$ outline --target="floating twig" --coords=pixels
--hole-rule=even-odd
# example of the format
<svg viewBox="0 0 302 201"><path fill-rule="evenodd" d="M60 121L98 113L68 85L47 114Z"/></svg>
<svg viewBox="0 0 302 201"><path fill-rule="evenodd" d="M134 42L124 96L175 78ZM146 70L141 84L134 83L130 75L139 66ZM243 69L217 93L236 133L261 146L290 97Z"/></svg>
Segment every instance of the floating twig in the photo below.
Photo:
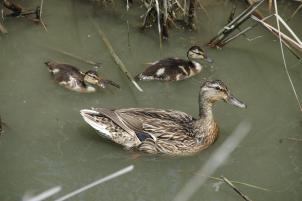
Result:
<svg viewBox="0 0 302 201"><path fill-rule="evenodd" d="M82 58L83 57L78 56L66 51L55 48L47 47L46 48L56 52L58 52L65 55L73 58L77 60L88 64L91 65L98 67L101 67L101 63L100 62L96 62Z"/></svg>
<svg viewBox="0 0 302 201"><path fill-rule="evenodd" d="M241 196L244 200L249 201L253 201L250 199L245 195L237 188L230 182L232 181L229 181L226 177L222 176L221 177L225 183L229 185L235 192Z"/></svg>
<svg viewBox="0 0 302 201"><path fill-rule="evenodd" d="M215 151L207 162L198 170L196 175L194 175L194 177L190 179L188 183L179 191L174 199L174 201L185 201L189 200L192 195L206 182L207 178L202 175L207 175L209 176L213 174L216 170L229 156L232 152L238 145L240 143L250 130L250 124L246 122L241 122L235 130L221 146Z"/></svg>
<svg viewBox="0 0 302 201"><path fill-rule="evenodd" d="M21 200L24 201L41 201L46 199L59 192L60 190L61 192L61 188L62 187L59 186L55 187L43 192L42 193L37 195L33 197L28 198L27 196Z"/></svg>
<svg viewBox="0 0 302 201"><path fill-rule="evenodd" d="M115 52L111 44L108 39L104 33L99 27L100 26L96 26L98 32L106 46L115 62L117 64L127 77L140 92L143 92L142 88L140 87L134 79L133 77L127 69L123 62L121 60Z"/></svg>
<svg viewBox="0 0 302 201"><path fill-rule="evenodd" d="M63 201L68 199L89 189L96 186L106 182L120 176L129 172L133 170L135 166L131 165L118 171L105 177L91 183L70 193L55 200L56 201Z"/></svg>

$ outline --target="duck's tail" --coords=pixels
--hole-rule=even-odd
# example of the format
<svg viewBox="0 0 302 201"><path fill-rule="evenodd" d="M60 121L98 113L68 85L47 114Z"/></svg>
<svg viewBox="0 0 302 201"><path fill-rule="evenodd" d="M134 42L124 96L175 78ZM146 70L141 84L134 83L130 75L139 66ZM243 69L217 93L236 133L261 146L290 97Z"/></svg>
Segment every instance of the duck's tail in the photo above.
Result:
<svg viewBox="0 0 302 201"><path fill-rule="evenodd" d="M143 80L143 76L144 77L142 73L137 74L134 78L137 82L138 81Z"/></svg>

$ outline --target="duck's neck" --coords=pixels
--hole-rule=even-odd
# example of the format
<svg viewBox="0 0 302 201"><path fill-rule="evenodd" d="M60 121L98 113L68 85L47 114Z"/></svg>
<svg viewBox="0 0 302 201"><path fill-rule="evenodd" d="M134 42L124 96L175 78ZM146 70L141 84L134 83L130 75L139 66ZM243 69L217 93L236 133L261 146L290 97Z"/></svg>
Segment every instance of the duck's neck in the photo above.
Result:
<svg viewBox="0 0 302 201"><path fill-rule="evenodd" d="M202 91L199 96L199 115L200 119L209 120L213 120L213 114L212 112L213 102L208 99L208 98L204 96L204 95Z"/></svg>
<svg viewBox="0 0 302 201"><path fill-rule="evenodd" d="M201 93L199 96L199 119L195 121L194 129L195 135L196 138L203 139L209 137L209 135L212 135L212 130L215 129L216 125L215 121L214 121L212 109L213 103L212 101L208 100L208 98L204 96L204 95L201 91Z"/></svg>

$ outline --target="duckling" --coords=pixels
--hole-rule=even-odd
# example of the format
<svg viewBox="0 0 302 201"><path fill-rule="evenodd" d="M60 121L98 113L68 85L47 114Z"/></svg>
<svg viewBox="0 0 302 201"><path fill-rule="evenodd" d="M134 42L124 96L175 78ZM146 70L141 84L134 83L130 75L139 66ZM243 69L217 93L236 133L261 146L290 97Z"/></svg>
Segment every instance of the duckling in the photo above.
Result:
<svg viewBox="0 0 302 201"><path fill-rule="evenodd" d="M199 59L204 60L212 64L212 60L208 57L206 53L201 47L197 46L192 46L187 52L187 60L178 58L167 58L153 62L150 66L145 69L145 71L135 76L137 80L151 80L172 81L176 81L183 80L200 73L203 67L201 64L196 61L193 61L193 59Z"/></svg>
<svg viewBox="0 0 302 201"><path fill-rule="evenodd" d="M96 71L92 70L90 70L84 73L72 65L66 64L57 63L52 61L47 61L49 62L45 62L55 81L59 84L73 91L84 93L95 92L96 88L91 85L96 85L102 88L106 88L108 84L109 84L118 88L119 88L119 85L110 80L106 80L99 77Z"/></svg>
<svg viewBox="0 0 302 201"><path fill-rule="evenodd" d="M246 108L245 104L232 95L226 85L220 80L207 81L202 84L199 93L199 117L195 118L190 115L180 111L166 109L144 108L113 109L101 108L83 109L80 112L85 122L98 131L101 136L106 138L129 149L134 149L145 152L154 154L183 155L188 155L199 152L214 143L218 136L219 130L218 125L213 117L212 108L215 102L222 100L232 105L242 108Z"/></svg>

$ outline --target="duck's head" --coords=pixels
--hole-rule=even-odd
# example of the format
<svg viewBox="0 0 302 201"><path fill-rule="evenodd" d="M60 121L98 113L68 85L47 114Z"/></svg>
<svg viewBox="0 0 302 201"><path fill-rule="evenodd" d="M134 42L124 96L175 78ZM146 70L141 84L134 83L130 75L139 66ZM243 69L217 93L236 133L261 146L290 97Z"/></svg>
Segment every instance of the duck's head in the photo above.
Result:
<svg viewBox="0 0 302 201"><path fill-rule="evenodd" d="M231 94L227 86L220 80L214 80L212 81L207 81L202 84L200 91L200 95L201 101L207 101L211 103L213 103L217 101L222 100L230 104L240 108L245 108L247 107L242 101L238 100L235 96Z"/></svg>
<svg viewBox="0 0 302 201"><path fill-rule="evenodd" d="M213 60L212 59L208 57L207 52L206 54L205 50L198 46L193 46L188 50L187 55L187 57L190 59L198 59L203 60L209 63L213 63Z"/></svg>

